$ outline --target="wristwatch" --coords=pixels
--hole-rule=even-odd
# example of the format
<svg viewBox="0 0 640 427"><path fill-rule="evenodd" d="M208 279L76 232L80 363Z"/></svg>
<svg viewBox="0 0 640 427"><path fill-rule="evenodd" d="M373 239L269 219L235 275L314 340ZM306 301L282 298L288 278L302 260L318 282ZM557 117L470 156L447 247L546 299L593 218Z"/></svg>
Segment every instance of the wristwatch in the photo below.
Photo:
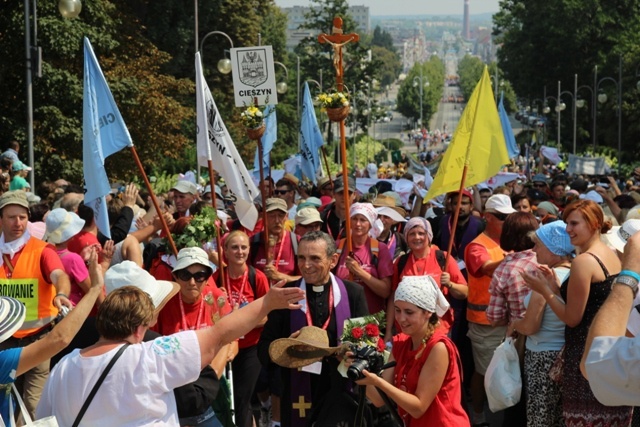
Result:
<svg viewBox="0 0 640 427"><path fill-rule="evenodd" d="M634 297L635 297L638 291L638 280L637 280L633 277L626 275L619 275L616 279L612 285L612 287L617 284L619 284L627 286L632 289Z"/></svg>

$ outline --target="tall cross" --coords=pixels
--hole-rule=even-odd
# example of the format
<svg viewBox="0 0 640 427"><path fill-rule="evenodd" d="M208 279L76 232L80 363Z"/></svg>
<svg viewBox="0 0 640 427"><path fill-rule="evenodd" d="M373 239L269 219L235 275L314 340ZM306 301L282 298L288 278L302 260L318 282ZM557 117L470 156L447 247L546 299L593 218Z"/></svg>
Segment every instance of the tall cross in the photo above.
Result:
<svg viewBox="0 0 640 427"><path fill-rule="evenodd" d="M355 33L347 34L343 34L343 28L342 30L343 20L339 17L334 17L333 24L332 34L330 35L323 33L318 36L319 43L328 43L333 47L334 51L333 65L336 70L336 76L337 90L342 93L343 90L343 54L342 47L350 42L359 42L359 35Z"/></svg>
<svg viewBox="0 0 640 427"><path fill-rule="evenodd" d="M344 88L343 79L343 46L351 42L359 42L359 35L355 33L348 34L344 34L342 29L343 21L341 17L335 17L333 21L333 27L331 35L323 33L318 36L319 44L327 43L331 45L334 51L333 64L336 71L336 84L338 92L342 92ZM345 211L346 248L349 255L352 251L350 209L347 162L345 127L344 120L340 120L340 148L342 165L343 192Z"/></svg>
<svg viewBox="0 0 640 427"><path fill-rule="evenodd" d="M304 396L300 395L299 398L298 402L292 404L292 408L298 410L299 412L299 418L305 418L306 416L306 411L307 409L311 409L312 404L310 402L305 404L305 400Z"/></svg>

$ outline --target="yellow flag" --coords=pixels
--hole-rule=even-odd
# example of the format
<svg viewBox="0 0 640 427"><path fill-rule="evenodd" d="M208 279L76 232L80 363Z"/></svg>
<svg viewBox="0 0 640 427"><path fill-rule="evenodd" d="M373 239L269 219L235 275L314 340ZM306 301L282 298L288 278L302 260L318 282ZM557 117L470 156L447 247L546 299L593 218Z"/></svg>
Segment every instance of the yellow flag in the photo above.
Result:
<svg viewBox="0 0 640 427"><path fill-rule="evenodd" d="M438 195L453 191L459 191L465 163L469 164L464 186L470 186L484 181L497 174L503 165L510 163L501 124L493 94L489 75L486 65L481 79L474 90L462 115L449 147L445 153L437 173L424 201L425 203Z"/></svg>

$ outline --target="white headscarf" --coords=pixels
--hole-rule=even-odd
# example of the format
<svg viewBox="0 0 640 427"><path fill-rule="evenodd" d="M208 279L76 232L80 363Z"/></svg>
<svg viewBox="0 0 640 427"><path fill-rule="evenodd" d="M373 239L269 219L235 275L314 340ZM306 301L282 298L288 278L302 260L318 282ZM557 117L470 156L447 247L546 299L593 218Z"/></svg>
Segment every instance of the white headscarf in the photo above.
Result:
<svg viewBox="0 0 640 427"><path fill-rule="evenodd" d="M427 274L423 276L404 276L395 292L395 296L394 301L402 301L410 303L431 313L436 313L438 317L442 317L446 313L450 306L446 299L433 278Z"/></svg>

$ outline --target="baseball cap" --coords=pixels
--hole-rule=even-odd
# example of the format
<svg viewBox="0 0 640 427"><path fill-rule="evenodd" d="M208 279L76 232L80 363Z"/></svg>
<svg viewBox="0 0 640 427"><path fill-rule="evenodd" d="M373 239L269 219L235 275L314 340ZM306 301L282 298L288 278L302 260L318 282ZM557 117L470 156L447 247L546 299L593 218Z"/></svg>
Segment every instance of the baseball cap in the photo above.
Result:
<svg viewBox="0 0 640 427"><path fill-rule="evenodd" d="M539 173L533 176L535 177L532 178L532 182L542 182L546 184L547 182L547 177L545 174Z"/></svg>
<svg viewBox="0 0 640 427"><path fill-rule="evenodd" d="M295 225L307 225L319 222L323 222L317 209L310 207L301 209L296 213L295 218Z"/></svg>
<svg viewBox="0 0 640 427"><path fill-rule="evenodd" d="M516 211L512 206L510 198L506 195L502 194L496 194L489 197L485 205L485 211L490 213L499 212L497 213L510 214L516 212Z"/></svg>
<svg viewBox="0 0 640 427"><path fill-rule="evenodd" d="M184 269L190 266L195 264L199 264L208 268L211 269L208 256L206 252L202 249L198 247L182 248L178 254L176 264L172 271L173 272L179 271Z"/></svg>
<svg viewBox="0 0 640 427"><path fill-rule="evenodd" d="M272 212L270 211L280 210L286 213L288 212L288 209L287 204L283 199L277 198L268 198L266 202L266 212Z"/></svg>
<svg viewBox="0 0 640 427"><path fill-rule="evenodd" d="M179 192L185 194L190 194L194 195L198 193L198 190L196 184L189 181L183 180L179 180L171 189Z"/></svg>
<svg viewBox="0 0 640 427"><path fill-rule="evenodd" d="M0 210L6 206L12 204L21 206L27 209L29 208L29 204L26 193L20 190L10 191L3 193L0 197Z"/></svg>
<svg viewBox="0 0 640 427"><path fill-rule="evenodd" d="M334 192L339 192L344 191L344 185L343 178L339 177L333 181L334 185ZM356 183L354 178L349 176L347 179L348 186L350 192L355 192L356 190Z"/></svg>
<svg viewBox="0 0 640 427"><path fill-rule="evenodd" d="M17 160L13 162L13 171L21 171L23 170L30 171L33 169L22 162L19 160Z"/></svg>

